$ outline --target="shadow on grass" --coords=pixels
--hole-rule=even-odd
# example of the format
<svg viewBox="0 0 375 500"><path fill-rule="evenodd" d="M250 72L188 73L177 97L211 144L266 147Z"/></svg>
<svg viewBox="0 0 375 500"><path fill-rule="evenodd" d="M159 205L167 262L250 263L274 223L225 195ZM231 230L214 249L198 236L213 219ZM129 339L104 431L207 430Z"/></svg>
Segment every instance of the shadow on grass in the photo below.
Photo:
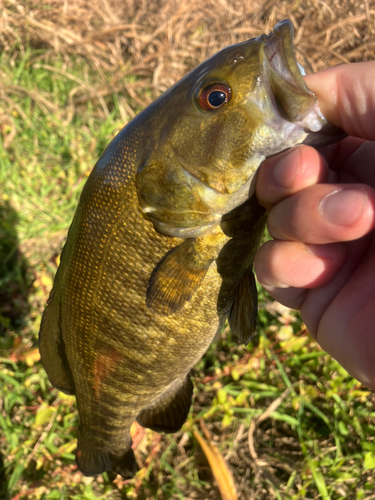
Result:
<svg viewBox="0 0 375 500"><path fill-rule="evenodd" d="M23 324L24 318L29 312L28 298L30 283L30 279L27 275L27 261L22 255L18 247L19 243L17 232L18 217L16 212L7 201L0 203L0 337L6 342L6 333L9 328L13 329L17 329Z"/></svg>
<svg viewBox="0 0 375 500"><path fill-rule="evenodd" d="M3 458L2 454L0 452L0 498L3 500L7 500L11 497L9 497L8 486L8 481L6 480L5 473Z"/></svg>

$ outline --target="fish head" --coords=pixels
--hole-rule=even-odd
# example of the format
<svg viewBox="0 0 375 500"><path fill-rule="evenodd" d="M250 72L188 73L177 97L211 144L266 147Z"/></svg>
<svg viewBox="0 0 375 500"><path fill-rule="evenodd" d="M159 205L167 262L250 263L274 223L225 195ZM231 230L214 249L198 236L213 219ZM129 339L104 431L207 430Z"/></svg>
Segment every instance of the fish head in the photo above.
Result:
<svg viewBox="0 0 375 500"><path fill-rule="evenodd" d="M143 212L154 224L158 231L172 236L195 237L208 231L227 213L247 200L252 193L251 182L258 167L265 158L304 141L309 134L319 132L327 123L317 105L317 96L307 88L299 65L296 60L293 45L293 25L288 19L277 24L272 33L227 47L211 57L188 74L155 103L156 121L159 134L152 151L137 172L137 187L140 206Z"/></svg>

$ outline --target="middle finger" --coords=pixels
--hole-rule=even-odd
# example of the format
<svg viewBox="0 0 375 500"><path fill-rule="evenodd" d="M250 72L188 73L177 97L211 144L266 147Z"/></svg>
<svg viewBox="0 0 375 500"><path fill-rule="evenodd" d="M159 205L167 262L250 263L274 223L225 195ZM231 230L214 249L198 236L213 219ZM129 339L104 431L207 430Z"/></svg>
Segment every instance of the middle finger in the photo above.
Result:
<svg viewBox="0 0 375 500"><path fill-rule="evenodd" d="M271 236L276 239L296 241L313 244L323 244L341 241L350 241L361 237L371 231L375 225L375 191L369 186L361 184L317 184L306 188L282 200L271 209L268 219L268 229Z"/></svg>

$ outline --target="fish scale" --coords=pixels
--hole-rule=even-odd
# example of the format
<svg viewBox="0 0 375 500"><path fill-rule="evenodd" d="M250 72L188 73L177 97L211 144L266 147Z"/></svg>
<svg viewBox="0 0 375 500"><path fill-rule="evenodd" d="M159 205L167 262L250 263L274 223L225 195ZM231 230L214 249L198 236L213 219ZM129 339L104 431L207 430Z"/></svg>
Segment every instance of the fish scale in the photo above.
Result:
<svg viewBox="0 0 375 500"><path fill-rule="evenodd" d="M174 432L181 428L189 412L193 390L190 373L194 365L204 354L227 319L234 334L245 343L256 338L257 294L252 268L255 253L260 243L267 215L253 195L255 172L264 158L305 141L323 145L342 138L342 133L328 124L319 111L316 97L305 85L293 53L293 27L289 20L275 25L274 32L224 49L197 67L130 122L110 143L92 171L83 190L61 258L60 264L41 324L40 337L41 358L52 384L61 390L76 395L80 420L76 456L78 467L87 476L111 470L129 478L136 471L136 464L129 430L133 421L156 431ZM216 92L213 107L209 100L211 89Z"/></svg>

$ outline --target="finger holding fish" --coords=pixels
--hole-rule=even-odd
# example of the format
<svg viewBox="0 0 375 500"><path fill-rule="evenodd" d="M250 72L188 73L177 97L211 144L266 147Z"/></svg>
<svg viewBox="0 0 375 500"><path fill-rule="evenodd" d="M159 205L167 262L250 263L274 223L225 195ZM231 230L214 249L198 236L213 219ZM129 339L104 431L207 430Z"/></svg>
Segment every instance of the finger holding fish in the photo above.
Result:
<svg viewBox="0 0 375 500"><path fill-rule="evenodd" d="M363 156L363 148L374 150L369 142L367 147L361 139L349 137L339 143L322 149L324 156L314 149L304 146L300 146L289 151L268 159L263 163L258 173L256 191L260 203L270 211L268 226L270 233L277 241L270 241L260 248L255 259L255 267L259 281L276 299L289 306L299 309L305 299L307 289L320 287L329 282L344 262L347 252L342 242L362 237L372 229L374 222L374 192L370 186L361 184L349 185L349 181L361 181L370 184L368 175L354 163L359 153ZM340 180L346 184L334 184Z"/></svg>
<svg viewBox="0 0 375 500"><path fill-rule="evenodd" d="M329 174L328 164L315 148L307 146L299 146L265 160L259 169L257 177L256 190L256 195L260 204L269 210L278 202L310 186L327 181Z"/></svg>

